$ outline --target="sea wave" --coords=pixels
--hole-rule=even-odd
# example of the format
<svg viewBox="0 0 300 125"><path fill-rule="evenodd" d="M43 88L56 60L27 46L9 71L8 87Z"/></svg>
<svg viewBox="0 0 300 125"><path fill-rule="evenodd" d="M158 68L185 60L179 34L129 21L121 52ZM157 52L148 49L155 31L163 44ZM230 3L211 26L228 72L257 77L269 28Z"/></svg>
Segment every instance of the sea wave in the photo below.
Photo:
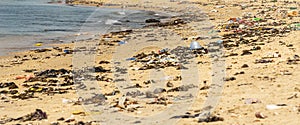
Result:
<svg viewBox="0 0 300 125"><path fill-rule="evenodd" d="M107 25L122 25L122 22L118 21L119 20L107 19L105 23Z"/></svg>

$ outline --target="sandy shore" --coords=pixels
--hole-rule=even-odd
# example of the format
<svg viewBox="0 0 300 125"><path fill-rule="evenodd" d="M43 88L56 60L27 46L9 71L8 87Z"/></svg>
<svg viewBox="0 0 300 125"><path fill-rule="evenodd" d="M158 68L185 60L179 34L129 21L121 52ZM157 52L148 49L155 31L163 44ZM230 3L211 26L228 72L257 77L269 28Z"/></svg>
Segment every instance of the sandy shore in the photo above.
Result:
<svg viewBox="0 0 300 125"><path fill-rule="evenodd" d="M299 29L299 3L272 2L251 2L243 0L223 1L194 0L190 1L162 0L140 1L130 0L118 2L114 1L105 1L101 6L111 8L120 8L144 10L170 13L176 15L172 18L161 23L154 23L147 27L130 31L110 33L94 39L72 44L62 44L52 48L16 53L0 58L0 124L100 124L104 121L108 124L164 124L172 122L179 125L202 124L228 124L232 125L249 124L297 124L300 120L300 102L299 98L300 85L297 79L300 75L299 64ZM189 44L196 39L205 49L199 50L194 53L189 50ZM197 117L204 111L211 111L211 115L202 121ZM129 116L137 116L145 118L128 119L120 115ZM93 109L100 108L103 104L107 109L98 111ZM90 73L87 68L95 68L96 73ZM99 89L103 95L94 96L91 92L100 93ZM75 87L79 85L86 85L86 88ZM208 101L212 108L205 107ZM88 4L97 6L101 5L97 3ZM215 89L215 95L209 92ZM220 96L220 100L211 100Z"/></svg>

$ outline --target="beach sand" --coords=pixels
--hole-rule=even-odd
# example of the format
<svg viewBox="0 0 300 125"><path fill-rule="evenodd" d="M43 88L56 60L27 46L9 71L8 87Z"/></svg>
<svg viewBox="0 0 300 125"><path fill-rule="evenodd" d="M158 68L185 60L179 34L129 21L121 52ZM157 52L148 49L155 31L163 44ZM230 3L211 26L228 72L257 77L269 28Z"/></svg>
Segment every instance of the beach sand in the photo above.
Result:
<svg viewBox="0 0 300 125"><path fill-rule="evenodd" d="M49 78L45 81L40 80L24 83L26 78L19 77L26 75L28 79L34 79L34 72L39 72L51 69L59 69L74 70L79 67L90 66L101 67L112 71L101 71L94 74L104 77L96 82L101 88L101 92L107 95L107 101L115 112L129 116L147 116L171 111L167 111L173 104L183 110L183 115L189 118L177 118L175 124L181 125L212 124L216 125L223 124L237 125L244 124L288 124L292 125L299 124L300 106L299 94L300 90L300 85L297 79L300 75L298 55L300 51L300 42L299 30L283 33L276 32L272 33L259 33L252 37L237 35L231 38L225 35L232 33L232 30L218 27L219 24L227 24L230 18L241 17L247 13L251 13L269 22L275 22L284 21L288 24L300 21L299 15L290 19L282 10L292 10L286 7L295 7L299 10L299 4L278 2L252 2L241 0L222 1L204 0L180 1L159 0L144 1L132 0L122 1L105 1L106 7L111 8L127 7L125 9L133 9L172 13L178 16L166 21L181 19L188 20L186 24L174 24L164 27L147 27L140 29L135 29L131 32L111 33L102 37L77 43L54 45L58 48L51 48L45 52L36 52L32 51L13 53L7 56L0 57L0 83L14 82L18 86L17 90L6 87L0 88L1 95L0 106L0 121L9 124L53 124L57 122L61 124L78 124L81 122L96 121L91 124L100 124L103 119L116 119L113 114L102 114L104 117L97 117L102 111L92 111L82 104L79 98L82 94L76 89L75 85L57 86L49 86L49 79L59 80L61 85L65 82L63 77L57 78ZM166 48L173 49L179 46L189 47L190 43L197 38L199 43L205 48L209 48L209 43L220 39L224 39L223 48L218 50L224 53L218 58L210 56L214 52L210 51L206 54L200 54L192 59L191 63L183 65L189 69L177 70L175 66L145 70L136 70L144 64L134 61L125 60L143 52L147 54ZM159 88L168 90L184 85L195 85L189 91L194 97L185 101L191 105L184 105L185 100L173 101L174 97L187 93L179 91L158 93L152 98L145 98L121 97L129 89L121 89L122 84L130 84L142 92ZM205 119L209 122L198 122L199 118L193 116L205 110L204 104L211 98L220 97L220 100L214 100L210 102L213 107L212 115L216 119ZM47 113L47 119L22 121L18 118L36 111L37 108ZM85 47L96 50L96 52L83 53L75 52L68 54L63 50L75 50L81 47ZM21 99L20 93L28 90L34 91L36 98ZM213 89L212 84L223 85L218 91L221 95L210 95L209 91ZM168 118L178 114L173 113L156 119L160 123L168 123ZM35 85L49 89L40 92L31 85L48 83L44 86ZM224 38L208 39L200 39L203 37L220 35ZM121 124L133 123L136 121L122 121L121 117L117 122ZM283 24L278 26L264 26L270 28L280 28L288 25ZM141 124L155 124L150 121L141 120ZM125 73L117 71L116 67L125 69ZM119 40L126 40L126 44L119 45ZM123 82L122 78L129 79L131 83ZM218 74L221 74L222 81L218 81ZM182 76L183 80L178 80L175 76ZM53 91L48 88L57 88L61 90ZM36 69L32 72L23 72L30 69ZM225 81L223 81L222 70L224 70ZM118 90L122 92L108 96ZM266 11L262 14L256 14L262 10ZM169 87L165 86L169 82L173 83ZM16 90L17 94L9 94ZM122 99L128 100L121 104ZM272 5L276 10L272 11ZM131 104L133 108L129 108Z"/></svg>

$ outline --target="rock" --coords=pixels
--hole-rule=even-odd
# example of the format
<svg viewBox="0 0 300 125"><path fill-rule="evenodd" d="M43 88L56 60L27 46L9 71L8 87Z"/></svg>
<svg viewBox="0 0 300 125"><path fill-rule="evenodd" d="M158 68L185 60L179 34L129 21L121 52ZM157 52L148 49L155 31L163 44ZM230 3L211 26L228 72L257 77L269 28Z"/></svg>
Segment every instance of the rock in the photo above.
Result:
<svg viewBox="0 0 300 125"><path fill-rule="evenodd" d="M250 67L246 64L244 64L240 67L243 68L247 68Z"/></svg>
<svg viewBox="0 0 300 125"><path fill-rule="evenodd" d="M177 81L183 80L182 79L182 78L179 74L179 76L177 76L172 80Z"/></svg>
<svg viewBox="0 0 300 125"><path fill-rule="evenodd" d="M58 121L64 121L65 119L66 118L62 117L58 119L56 120Z"/></svg>
<svg viewBox="0 0 300 125"><path fill-rule="evenodd" d="M155 81L153 80L149 80L142 82L146 85L153 83L155 83Z"/></svg>
<svg viewBox="0 0 300 125"><path fill-rule="evenodd" d="M83 104L87 105L88 104L103 105L107 99L108 98L104 96L106 95L100 94L96 94L90 98L86 99L83 100Z"/></svg>
<svg viewBox="0 0 300 125"><path fill-rule="evenodd" d="M168 87L174 87L173 83L169 82L165 85Z"/></svg>
<svg viewBox="0 0 300 125"><path fill-rule="evenodd" d="M41 109L36 109L36 111L27 115L14 119L15 121L19 121L23 122L30 121L40 120L47 119L47 115L45 111L44 113Z"/></svg>
<svg viewBox="0 0 300 125"><path fill-rule="evenodd" d="M113 96L119 94L121 92L119 90L115 90L112 92L104 94L106 96Z"/></svg>
<svg viewBox="0 0 300 125"><path fill-rule="evenodd" d="M202 87L201 86L200 90L206 90L210 88L211 87L206 85Z"/></svg>
<svg viewBox="0 0 300 125"><path fill-rule="evenodd" d="M152 102L148 102L145 104L161 104L166 106L167 104L171 104L171 102L169 102L168 98L163 97L160 97L156 98L156 100Z"/></svg>
<svg viewBox="0 0 300 125"><path fill-rule="evenodd" d="M25 70L22 70L27 73L31 73L38 70L35 69L29 69Z"/></svg>
<svg viewBox="0 0 300 125"><path fill-rule="evenodd" d="M8 87L10 89L16 89L19 87L13 82L9 82L7 83L0 83L0 88L4 88Z"/></svg>
<svg viewBox="0 0 300 125"><path fill-rule="evenodd" d="M148 91L144 94L146 94L146 98L156 98L157 96L152 92Z"/></svg>
<svg viewBox="0 0 300 125"><path fill-rule="evenodd" d="M56 78L60 75L70 74L72 72L71 70L61 69L56 70L54 69L50 69L48 70L47 70L39 72L34 73L37 78L39 77L42 78Z"/></svg>
<svg viewBox="0 0 300 125"><path fill-rule="evenodd" d="M141 96L146 95L144 93L138 90L137 91L129 92L126 93L126 96L130 96L134 98L138 96Z"/></svg>
<svg viewBox="0 0 300 125"><path fill-rule="evenodd" d="M12 98L16 98L24 100L24 99L35 98L34 93L32 92L23 92L21 93L20 93L16 95L11 96Z"/></svg>
<svg viewBox="0 0 300 125"><path fill-rule="evenodd" d="M80 115L85 116L87 114L83 111L75 111L71 113L74 115Z"/></svg>
<svg viewBox="0 0 300 125"><path fill-rule="evenodd" d="M111 62L107 61L100 61L99 64L109 64Z"/></svg>
<svg viewBox="0 0 300 125"><path fill-rule="evenodd" d="M233 81L237 79L234 77L228 77L223 79L225 80L223 81Z"/></svg>
<svg viewBox="0 0 300 125"><path fill-rule="evenodd" d="M167 91L165 90L167 89L161 88L157 88L152 92L155 94L159 94Z"/></svg>
<svg viewBox="0 0 300 125"><path fill-rule="evenodd" d="M242 54L240 55L242 56L247 55L251 55L253 53L248 50L243 50Z"/></svg>
<svg viewBox="0 0 300 125"><path fill-rule="evenodd" d="M74 124L75 125L92 125L93 122L89 121L90 122L79 121Z"/></svg>
<svg viewBox="0 0 300 125"><path fill-rule="evenodd" d="M37 49L33 51L36 53L40 53L44 52L51 51L51 49Z"/></svg>
<svg viewBox="0 0 300 125"><path fill-rule="evenodd" d="M225 57L238 56L238 53L231 53L228 55L223 56Z"/></svg>
<svg viewBox="0 0 300 125"><path fill-rule="evenodd" d="M290 100L288 99L298 98L298 96L296 92L295 94L294 94L286 99Z"/></svg>
<svg viewBox="0 0 300 125"><path fill-rule="evenodd" d="M182 85L178 87L177 87L167 90L167 92L171 92L180 91L187 91L192 88L194 88L198 87L192 84L188 84L190 85Z"/></svg>
<svg viewBox="0 0 300 125"><path fill-rule="evenodd" d="M224 121L224 118L216 116L210 116L205 118L201 118L197 121L200 123L205 122L213 122L220 121Z"/></svg>
<svg viewBox="0 0 300 125"><path fill-rule="evenodd" d="M258 63L271 63L275 61L271 59L256 59L255 61L256 65Z"/></svg>
<svg viewBox="0 0 300 125"><path fill-rule="evenodd" d="M141 88L143 87L139 84L134 84L136 85L126 87L125 89L137 88Z"/></svg>
<svg viewBox="0 0 300 125"><path fill-rule="evenodd" d="M244 74L246 73L243 71L239 72L237 72L233 75L237 75Z"/></svg>
<svg viewBox="0 0 300 125"><path fill-rule="evenodd" d="M95 72L110 72L110 70L107 70L102 67L103 66L97 66L99 67L94 67Z"/></svg>
<svg viewBox="0 0 300 125"><path fill-rule="evenodd" d="M157 23L148 25L145 27L151 27L156 26L161 27L172 26L182 24L186 24L186 22L184 20L180 19L173 19L175 20L170 20L172 21L162 23L162 22Z"/></svg>
<svg viewBox="0 0 300 125"><path fill-rule="evenodd" d="M144 21L146 22L144 23L159 23L161 21L157 19L148 19Z"/></svg>
<svg viewBox="0 0 300 125"><path fill-rule="evenodd" d="M51 122L50 125L60 125L60 123L58 122Z"/></svg>
<svg viewBox="0 0 300 125"><path fill-rule="evenodd" d="M133 30L127 30L123 31L109 32L112 33L110 34L114 36L121 35L127 35L133 32Z"/></svg>
<svg viewBox="0 0 300 125"><path fill-rule="evenodd" d="M186 69L184 70L189 69L181 64L179 64L175 67L178 67L175 69L179 70Z"/></svg>

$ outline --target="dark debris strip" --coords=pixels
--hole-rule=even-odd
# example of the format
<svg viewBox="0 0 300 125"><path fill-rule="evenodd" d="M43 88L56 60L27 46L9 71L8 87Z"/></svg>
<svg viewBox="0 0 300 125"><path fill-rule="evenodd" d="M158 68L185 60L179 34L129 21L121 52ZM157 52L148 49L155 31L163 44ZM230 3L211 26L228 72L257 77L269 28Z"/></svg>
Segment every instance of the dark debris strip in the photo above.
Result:
<svg viewBox="0 0 300 125"><path fill-rule="evenodd" d="M36 109L36 111L29 114L25 115L21 117L15 118L7 118L3 120L3 119L0 120L0 124L4 124L15 121L25 122L28 121L37 121L41 120L46 119L48 118L47 113L43 111L40 109Z"/></svg>
<svg viewBox="0 0 300 125"><path fill-rule="evenodd" d="M89 98L84 99L86 98L83 99L83 104L88 105L92 104L98 106L96 105L101 105L105 104L105 102L107 99L108 98L104 96L106 95L100 94L93 93L95 94L91 97Z"/></svg>

